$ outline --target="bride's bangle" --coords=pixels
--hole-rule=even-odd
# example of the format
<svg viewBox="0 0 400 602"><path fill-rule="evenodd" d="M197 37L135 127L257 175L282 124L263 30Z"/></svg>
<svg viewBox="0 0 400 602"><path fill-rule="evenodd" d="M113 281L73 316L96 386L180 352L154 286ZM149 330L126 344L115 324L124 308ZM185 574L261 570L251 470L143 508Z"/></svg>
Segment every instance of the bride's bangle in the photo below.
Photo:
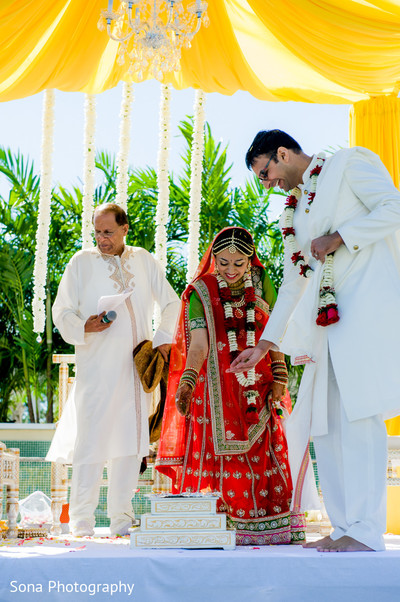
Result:
<svg viewBox="0 0 400 602"><path fill-rule="evenodd" d="M196 369L192 368L186 368L183 372L179 382L179 385L183 384L187 384L194 391L199 373Z"/></svg>

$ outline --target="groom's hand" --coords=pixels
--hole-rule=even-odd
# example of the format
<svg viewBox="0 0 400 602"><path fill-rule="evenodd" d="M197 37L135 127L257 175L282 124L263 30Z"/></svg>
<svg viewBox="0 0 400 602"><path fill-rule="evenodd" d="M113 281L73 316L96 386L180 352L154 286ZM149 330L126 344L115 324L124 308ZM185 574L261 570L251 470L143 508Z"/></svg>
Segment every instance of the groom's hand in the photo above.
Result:
<svg viewBox="0 0 400 602"><path fill-rule="evenodd" d="M334 252L343 244L343 240L338 232L336 232L331 234L322 236L315 239L311 242L311 253L314 258L324 263L326 255Z"/></svg>
<svg viewBox="0 0 400 602"><path fill-rule="evenodd" d="M270 341L264 340L260 340L256 347L247 349L243 351L235 358L227 372L237 373L238 372L247 371L254 367L268 352L273 345Z"/></svg>

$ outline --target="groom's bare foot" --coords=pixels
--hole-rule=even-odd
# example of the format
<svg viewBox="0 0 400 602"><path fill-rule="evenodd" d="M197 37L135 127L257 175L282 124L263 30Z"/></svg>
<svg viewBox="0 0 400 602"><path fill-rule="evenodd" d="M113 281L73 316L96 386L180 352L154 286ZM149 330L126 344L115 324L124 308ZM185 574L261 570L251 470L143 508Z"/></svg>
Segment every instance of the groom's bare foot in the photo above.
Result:
<svg viewBox="0 0 400 602"><path fill-rule="evenodd" d="M319 552L355 552L362 551L366 552L370 551L374 551L373 549L360 542L353 538L348 536L342 536L342 537L334 541L329 537L323 539L316 543L320 545L315 546Z"/></svg>
<svg viewBox="0 0 400 602"><path fill-rule="evenodd" d="M316 541L307 543L302 543L302 547L307 548L317 548L322 545L326 545L328 542L332 542L331 538L329 536L325 536L325 537Z"/></svg>

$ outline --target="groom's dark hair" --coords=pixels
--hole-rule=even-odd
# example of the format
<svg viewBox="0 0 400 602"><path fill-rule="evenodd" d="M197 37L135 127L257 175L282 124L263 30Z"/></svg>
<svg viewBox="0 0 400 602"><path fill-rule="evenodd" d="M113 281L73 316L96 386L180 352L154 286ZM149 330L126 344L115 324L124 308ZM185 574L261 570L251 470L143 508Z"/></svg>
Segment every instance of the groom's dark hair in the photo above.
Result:
<svg viewBox="0 0 400 602"><path fill-rule="evenodd" d="M278 129L263 131L258 132L247 152L245 159L247 168L251 169L255 159L261 155L272 153L276 153L277 149L281 146L292 150L296 153L300 153L302 149L298 142L288 134Z"/></svg>

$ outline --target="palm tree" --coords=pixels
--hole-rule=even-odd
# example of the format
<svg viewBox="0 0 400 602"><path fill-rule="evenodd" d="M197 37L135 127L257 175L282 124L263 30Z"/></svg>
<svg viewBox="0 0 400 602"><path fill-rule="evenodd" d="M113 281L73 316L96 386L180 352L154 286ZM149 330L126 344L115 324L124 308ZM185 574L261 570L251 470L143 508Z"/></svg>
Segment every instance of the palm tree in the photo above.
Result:
<svg viewBox="0 0 400 602"><path fill-rule="evenodd" d="M14 377L20 381L21 377L15 365L17 359L22 367L23 382L26 394L30 421L36 422L39 416L38 402L37 397L35 407L32 394L32 384L36 390L37 380L36 365L39 353L39 346L35 339L32 315L27 306L26 300L27 294L27 285L30 281L33 269L32 256L25 251L4 246L0 251L0 268L2 275L2 287L0 291L0 302L2 306L3 316L7 316L8 327L4 328L0 342L3 356L7 358L9 363L15 370Z"/></svg>

